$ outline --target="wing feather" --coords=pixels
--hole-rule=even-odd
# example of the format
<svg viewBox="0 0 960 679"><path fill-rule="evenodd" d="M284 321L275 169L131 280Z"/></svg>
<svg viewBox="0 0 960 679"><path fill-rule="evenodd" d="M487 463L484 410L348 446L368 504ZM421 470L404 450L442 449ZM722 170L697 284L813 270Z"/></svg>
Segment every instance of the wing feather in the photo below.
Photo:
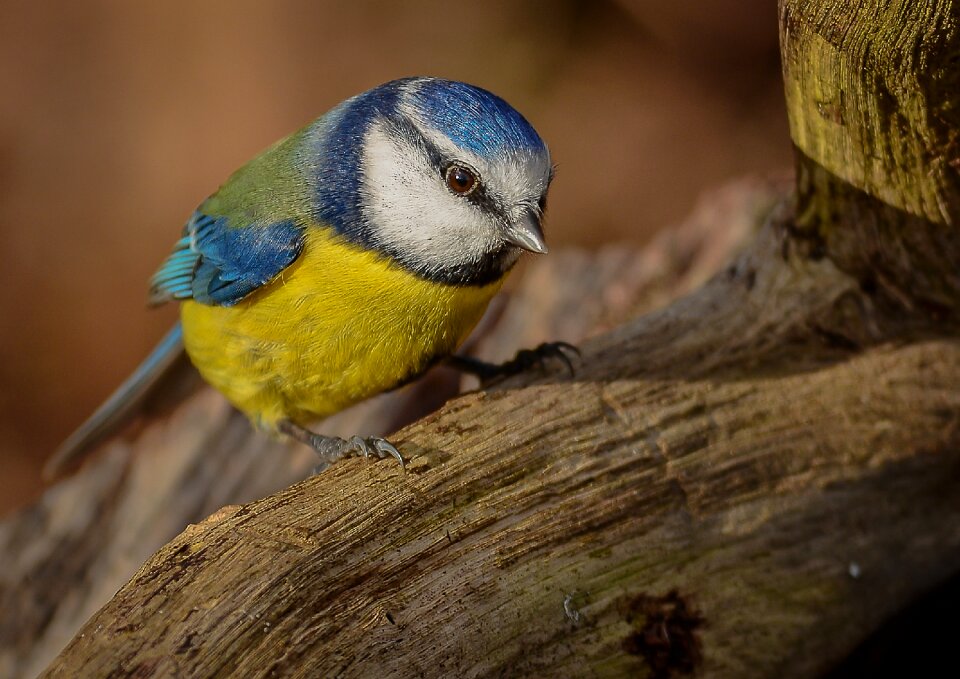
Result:
<svg viewBox="0 0 960 679"><path fill-rule="evenodd" d="M231 306L273 279L299 256L303 246L303 228L291 220L263 224L235 226L227 217L209 215L197 210L185 226L182 237L176 242L173 251L151 280L150 301L155 304L173 300L192 299L208 305Z"/></svg>

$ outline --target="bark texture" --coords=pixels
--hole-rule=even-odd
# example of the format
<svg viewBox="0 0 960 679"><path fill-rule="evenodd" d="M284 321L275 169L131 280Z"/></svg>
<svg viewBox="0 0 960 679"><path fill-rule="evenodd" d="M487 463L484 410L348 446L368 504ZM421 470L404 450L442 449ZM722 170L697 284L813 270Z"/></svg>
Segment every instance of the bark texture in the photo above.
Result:
<svg viewBox="0 0 960 679"><path fill-rule="evenodd" d="M960 346L955 338L933 336L854 350L834 332L862 302L857 283L830 263L780 259L786 230L770 224L752 252L694 296L586 345L585 361L573 382L558 374L464 396L394 437L411 458L405 475L396 465L348 462L264 500L223 510L167 545L102 609L50 668L50 675L130 673L146 676L304 676L545 676L673 675L695 670L722 676L810 676L829 668L895 610L955 571L960 561L960 505L956 470L960 464Z"/></svg>
<svg viewBox="0 0 960 679"><path fill-rule="evenodd" d="M845 0L839 2L801 1L781 2L781 29L784 77L791 132L798 154L798 208L793 233L804 241L809 256L828 256L867 287L876 287L893 302L910 310L923 307L929 312L955 316L960 280L960 243L956 231L960 210L960 45L960 9L953 0L914 2L907 0Z"/></svg>
<svg viewBox="0 0 960 679"><path fill-rule="evenodd" d="M960 364L957 208L958 8L955 2L781 0L781 27L785 84L798 160L797 201L771 214L749 247L705 286L669 306L588 341L576 377L531 374L459 398L392 437L410 460L405 474L395 465L352 460L259 501L224 509L167 543L94 617L49 668L46 676L493 676L812 676L830 669L887 617L960 569Z"/></svg>
<svg viewBox="0 0 960 679"><path fill-rule="evenodd" d="M0 677L36 677L149 556L192 523L198 523L224 505L247 503L283 489L309 475L317 457L301 446L289 446L252 434L244 417L232 411L219 395L206 388L171 413L155 405L141 427L116 440L74 476L52 487L39 503L0 522L0 662ZM742 180L706 195L685 224L665 232L641 252L614 246L595 253L568 250L533 260L508 295L509 303L498 299L471 349L489 360L504 360L520 347L558 338L578 342L698 287L732 255L786 191L785 183ZM355 433L385 434L435 408L458 393L458 377L441 369L408 388L379 398L323 422L323 430L348 435ZM189 375L184 388L175 383L165 400L175 403L189 387Z"/></svg>

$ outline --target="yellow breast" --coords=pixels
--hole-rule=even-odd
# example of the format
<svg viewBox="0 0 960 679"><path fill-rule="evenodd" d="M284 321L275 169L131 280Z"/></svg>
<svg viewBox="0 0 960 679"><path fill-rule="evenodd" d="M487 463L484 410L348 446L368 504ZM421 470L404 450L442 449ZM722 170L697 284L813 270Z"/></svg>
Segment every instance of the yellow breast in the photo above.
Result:
<svg viewBox="0 0 960 679"><path fill-rule="evenodd" d="M326 229L311 228L301 256L276 279L232 307L217 307L186 301L181 308L185 347L202 376L261 426L273 428L278 420L288 418L302 424L333 413L358 401L391 388L422 372L436 358L453 352L478 322L491 298L499 290L502 280L480 287L439 284L420 279L383 256L345 242Z"/></svg>

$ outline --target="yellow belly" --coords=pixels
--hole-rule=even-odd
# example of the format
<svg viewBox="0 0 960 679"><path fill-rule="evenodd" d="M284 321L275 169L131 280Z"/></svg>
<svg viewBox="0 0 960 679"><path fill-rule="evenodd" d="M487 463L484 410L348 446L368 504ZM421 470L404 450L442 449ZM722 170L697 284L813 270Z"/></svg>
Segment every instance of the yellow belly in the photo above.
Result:
<svg viewBox="0 0 960 679"><path fill-rule="evenodd" d="M310 228L302 255L281 276L232 307L207 306L189 300L181 305L185 349L202 376L261 427L274 428L278 420L288 418L301 424L332 414L356 402L393 387L425 370L434 359L452 353L478 322L492 296L499 290L502 280L483 287L455 286L428 282L418 278L382 256L341 241L325 229Z"/></svg>

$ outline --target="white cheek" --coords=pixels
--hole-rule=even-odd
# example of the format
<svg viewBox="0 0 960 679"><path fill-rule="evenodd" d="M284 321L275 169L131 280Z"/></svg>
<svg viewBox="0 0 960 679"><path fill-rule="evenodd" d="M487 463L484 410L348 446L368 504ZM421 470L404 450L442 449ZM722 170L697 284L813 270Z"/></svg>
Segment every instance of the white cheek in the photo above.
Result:
<svg viewBox="0 0 960 679"><path fill-rule="evenodd" d="M405 254L415 264L428 272L477 262L500 245L496 224L466 200L450 193L424 153L404 140L388 136L380 125L371 126L364 144L363 169L364 218L375 226L374 235L384 245Z"/></svg>

